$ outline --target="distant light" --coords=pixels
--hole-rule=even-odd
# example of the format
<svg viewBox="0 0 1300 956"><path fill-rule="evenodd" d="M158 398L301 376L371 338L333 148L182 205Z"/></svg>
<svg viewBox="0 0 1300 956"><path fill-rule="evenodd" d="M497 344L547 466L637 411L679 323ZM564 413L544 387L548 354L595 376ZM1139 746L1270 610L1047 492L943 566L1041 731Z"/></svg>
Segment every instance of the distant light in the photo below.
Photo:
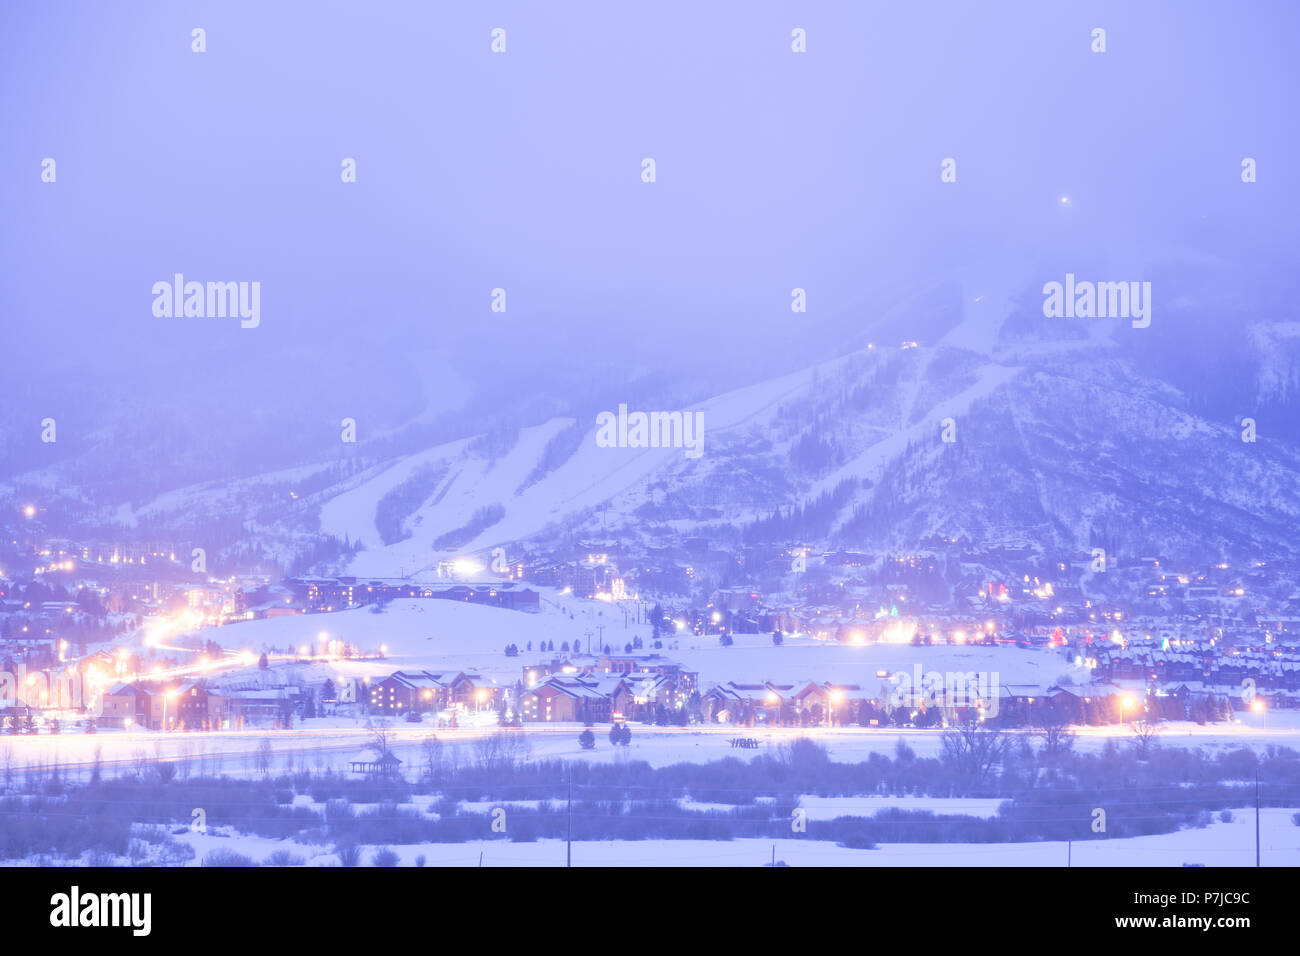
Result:
<svg viewBox="0 0 1300 956"><path fill-rule="evenodd" d="M1068 196L1062 195L1059 200L1061 205L1069 205L1071 201Z"/></svg>
<svg viewBox="0 0 1300 956"><path fill-rule="evenodd" d="M31 505L27 505L23 510L24 515L28 518L34 517L36 513L36 508Z"/></svg>

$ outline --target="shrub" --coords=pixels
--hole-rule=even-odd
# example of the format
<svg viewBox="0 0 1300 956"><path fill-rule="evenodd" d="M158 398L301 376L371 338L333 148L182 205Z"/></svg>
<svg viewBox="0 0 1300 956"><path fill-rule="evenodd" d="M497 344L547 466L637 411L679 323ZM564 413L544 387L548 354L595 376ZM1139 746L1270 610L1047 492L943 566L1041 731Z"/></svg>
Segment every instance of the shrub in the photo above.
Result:
<svg viewBox="0 0 1300 956"><path fill-rule="evenodd" d="M204 857L202 865L206 867L257 867L257 863L249 857L227 849L212 850Z"/></svg>
<svg viewBox="0 0 1300 956"><path fill-rule="evenodd" d="M400 856L390 848L386 847L382 847L376 850L372 856L372 865L376 867L395 867L399 865L400 861Z"/></svg>
<svg viewBox="0 0 1300 956"><path fill-rule="evenodd" d="M263 864L264 866L279 867L292 867L305 865L305 858L294 854L287 850L282 849L274 852L266 858Z"/></svg>
<svg viewBox="0 0 1300 956"><path fill-rule="evenodd" d="M359 847L354 844L345 844L335 846L335 852L339 859L341 867L355 867L360 864L361 856L361 851Z"/></svg>

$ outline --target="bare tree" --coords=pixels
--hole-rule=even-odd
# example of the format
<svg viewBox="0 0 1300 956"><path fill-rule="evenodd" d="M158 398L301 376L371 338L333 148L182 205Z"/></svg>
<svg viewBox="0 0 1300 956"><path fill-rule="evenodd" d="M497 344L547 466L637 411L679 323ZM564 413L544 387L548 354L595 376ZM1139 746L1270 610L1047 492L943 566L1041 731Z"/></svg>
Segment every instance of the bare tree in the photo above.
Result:
<svg viewBox="0 0 1300 956"><path fill-rule="evenodd" d="M443 759L443 745L436 735L431 735L421 740L421 748L424 755L426 775L431 778L436 778L441 774Z"/></svg>
<svg viewBox="0 0 1300 956"><path fill-rule="evenodd" d="M501 730L476 741L474 746L476 766L482 771L489 773L498 773L510 771L526 759L531 749L523 733L518 730Z"/></svg>
<svg viewBox="0 0 1300 956"><path fill-rule="evenodd" d="M1043 740L1043 754L1048 757L1056 757L1065 755L1072 751L1075 741L1075 735L1069 722L1068 713L1055 703L1050 702L1034 713L1033 731Z"/></svg>
<svg viewBox="0 0 1300 956"><path fill-rule="evenodd" d="M1142 718L1131 722L1130 727L1135 737L1134 742L1137 756L1142 759L1146 759L1157 745L1157 738L1159 731L1157 723L1147 718Z"/></svg>
<svg viewBox="0 0 1300 956"><path fill-rule="evenodd" d="M273 748L270 739L264 736L259 743L256 754L256 767L259 773L266 774L270 771L273 753Z"/></svg>
<svg viewBox="0 0 1300 956"><path fill-rule="evenodd" d="M369 745L377 750L380 756L390 754L391 730L390 724L385 721L375 721L367 720L367 728L371 733Z"/></svg>
<svg viewBox="0 0 1300 956"><path fill-rule="evenodd" d="M965 724L943 733L941 737L941 761L961 780L970 786L979 788L991 781L995 770L1001 765L1008 742L1002 730L986 727L977 720L969 720Z"/></svg>

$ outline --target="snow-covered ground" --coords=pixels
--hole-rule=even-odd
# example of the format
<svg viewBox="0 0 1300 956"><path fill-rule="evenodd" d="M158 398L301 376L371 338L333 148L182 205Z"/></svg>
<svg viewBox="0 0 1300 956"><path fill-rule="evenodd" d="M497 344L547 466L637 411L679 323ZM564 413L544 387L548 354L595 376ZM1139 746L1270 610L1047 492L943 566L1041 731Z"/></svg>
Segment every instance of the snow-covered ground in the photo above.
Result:
<svg viewBox="0 0 1300 956"><path fill-rule="evenodd" d="M347 771L347 762L368 743L372 732L361 718L321 718L302 722L293 730L166 734L146 731L102 731L94 735L76 734L0 737L0 772L25 773L29 767L57 764L73 774L88 774L97 752L106 773L130 770L139 759L182 761L189 772L244 774L258 772L259 749L264 739L271 743L273 774L290 769ZM746 761L761 753L775 754L780 746L804 735L825 745L832 759L842 762L866 760L873 753L892 755L900 740L922 757L937 757L941 746L941 730L859 728L748 728L739 731L725 726L657 727L633 723L629 746L610 745L604 728L596 727L596 749L583 751L577 739L582 729L579 724L527 724L522 728L530 760L551 759L594 762L645 761L654 766L734 758ZM1160 746L1213 749L1278 746L1300 748L1300 713L1251 715L1240 723L1199 726L1188 722L1163 724L1157 739ZM409 773L417 773L424 763L421 742L435 735L447 750L459 748L464 759L473 760L475 742L499 730L493 725L448 730L398 720L389 726L390 745ZM1126 745L1135 738L1125 727L1078 728L1076 750L1099 752L1109 739ZM759 750L734 749L729 743L737 735L759 739ZM1030 735L1033 746L1042 743Z"/></svg>
<svg viewBox="0 0 1300 956"><path fill-rule="evenodd" d="M363 607L334 613L280 617L206 628L193 633L202 641L214 641L228 649L258 652L267 647L318 647L321 635L353 644L363 653L384 651L384 661L366 661L367 671L387 673L397 669L463 670L513 685L528 665L559 655L562 644L580 642L584 651L606 645L621 652L637 636L649 647L650 626L636 623L636 602L617 604L581 599L542 588L542 611L529 613L455 601L427 599L394 600L382 614ZM880 671L982 672L996 674L1000 684L1052 684L1064 679L1086 683L1089 672L1070 663L1058 652L1045 649L942 644L929 646L884 643L844 644L791 634L779 648L767 634L737 634L732 647L723 647L716 636L700 637L686 630L668 636L660 653L700 673L701 686L729 681L795 683L813 680L855 684L875 692L881 685ZM556 652L545 655L538 649L543 642L555 642ZM505 657L506 644L519 646L520 657Z"/></svg>
<svg viewBox="0 0 1300 956"><path fill-rule="evenodd" d="M577 842L572 845L573 866L762 866L775 858L791 866L1055 866L1114 867L1137 866L1180 866L1189 862L1212 867L1255 865L1255 829L1254 810L1235 810L1232 822L1216 821L1206 827L1150 836L1082 841L1069 846L1062 842L999 844L884 844L873 850L848 849L831 842L791 838L778 840L740 839L729 841L666 840ZM424 856L426 866L480 866L499 866L565 866L566 846L563 841L548 839L530 843L481 841L458 844L392 845L403 866L415 866L416 856ZM338 857L328 848L242 835L226 836L186 832L176 838L195 847L195 866L213 849L232 850L260 862L277 850L287 850L305 859L308 865L338 865ZM1260 816L1260 859L1263 866L1294 866L1300 864L1300 828L1291 823L1295 808L1265 808ZM362 865L369 865L375 848L365 847L362 856Z"/></svg>

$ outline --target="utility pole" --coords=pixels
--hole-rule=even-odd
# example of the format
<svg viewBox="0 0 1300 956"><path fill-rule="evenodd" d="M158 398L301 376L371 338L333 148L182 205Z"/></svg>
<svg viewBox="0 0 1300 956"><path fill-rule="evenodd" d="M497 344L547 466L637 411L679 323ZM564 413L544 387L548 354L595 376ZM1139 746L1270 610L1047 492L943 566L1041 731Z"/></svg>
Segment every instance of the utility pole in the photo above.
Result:
<svg viewBox="0 0 1300 956"><path fill-rule="evenodd" d="M1072 865L1072 840L1067 840L1067 868L1070 868Z"/></svg>
<svg viewBox="0 0 1300 956"><path fill-rule="evenodd" d="M572 818L572 769L570 765L568 777L568 822L566 846L566 867L571 867Z"/></svg>
<svg viewBox="0 0 1300 956"><path fill-rule="evenodd" d="M1257 767L1255 786L1255 819L1256 867L1260 867L1260 805L1259 782L1259 772Z"/></svg>

